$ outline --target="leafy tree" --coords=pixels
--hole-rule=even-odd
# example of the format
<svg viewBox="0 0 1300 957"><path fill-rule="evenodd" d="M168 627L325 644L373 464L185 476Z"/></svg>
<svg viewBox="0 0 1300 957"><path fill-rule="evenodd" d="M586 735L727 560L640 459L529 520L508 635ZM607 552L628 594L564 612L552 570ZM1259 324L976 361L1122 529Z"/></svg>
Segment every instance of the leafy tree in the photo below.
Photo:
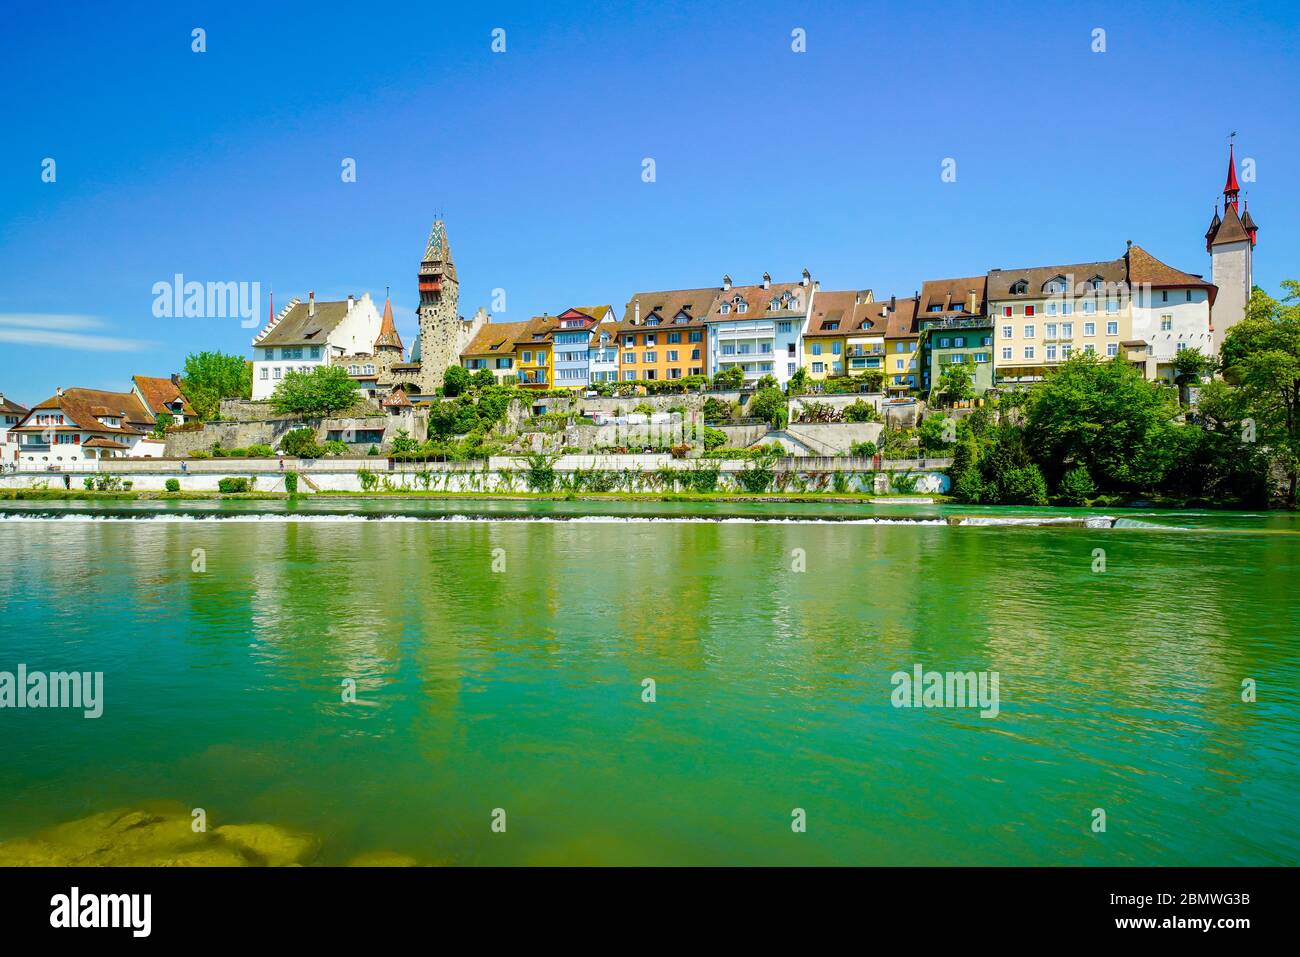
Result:
<svg viewBox="0 0 1300 957"><path fill-rule="evenodd" d="M739 366L732 366L715 374L713 378L713 386L718 389L737 389L744 383L744 370Z"/></svg>
<svg viewBox="0 0 1300 957"><path fill-rule="evenodd" d="M791 377L788 386L788 391L790 395L794 395L803 394L808 389L810 377L806 368L799 366Z"/></svg>
<svg viewBox="0 0 1300 957"><path fill-rule="evenodd" d="M444 374L443 393L445 397L455 397L467 392L471 385L471 375L469 371L460 365L452 365L447 368Z"/></svg>
<svg viewBox="0 0 1300 957"><path fill-rule="evenodd" d="M276 388L269 400L276 414L321 417L340 414L352 408L359 400L355 382L351 379L344 368L337 366L318 366L307 372L289 372Z"/></svg>
<svg viewBox="0 0 1300 957"><path fill-rule="evenodd" d="M940 453L948 451L952 443L956 438L956 424L945 415L928 415L920 424L917 431L921 446L927 453Z"/></svg>
<svg viewBox="0 0 1300 957"><path fill-rule="evenodd" d="M1298 467L1300 463L1300 281L1288 280L1282 284L1287 293L1279 302L1257 288L1253 291L1246 319L1229 329L1221 351L1225 379L1240 386L1246 403L1250 427L1242 430L1242 437L1247 442L1263 444L1268 450L1271 461L1285 473L1288 483L1288 501L1296 502Z"/></svg>
<svg viewBox="0 0 1300 957"><path fill-rule="evenodd" d="M151 435L156 438L161 438L165 436L166 429L173 423L174 417L172 413L168 411L156 412L154 426Z"/></svg>
<svg viewBox="0 0 1300 957"><path fill-rule="evenodd" d="M777 387L769 387L759 390L749 402L748 411L752 417L764 419L774 428L783 428L788 420L787 401L786 395Z"/></svg>
<svg viewBox="0 0 1300 957"><path fill-rule="evenodd" d="M845 407L842 413L844 421L854 423L861 423L882 422L882 417L873 404L859 399Z"/></svg>
<svg viewBox="0 0 1300 957"><path fill-rule="evenodd" d="M1058 491L1061 498L1068 504L1080 505L1095 494L1096 488L1094 483L1086 468L1082 466L1075 466L1064 473L1059 484Z"/></svg>
<svg viewBox="0 0 1300 957"><path fill-rule="evenodd" d="M476 388L481 388L490 387L496 384L496 377L490 369L486 368L482 368L474 372L471 378L471 385Z"/></svg>
<svg viewBox="0 0 1300 957"><path fill-rule="evenodd" d="M703 410L703 416L706 421L716 421L729 419L733 417L733 409L732 404L711 396L705 399Z"/></svg>
<svg viewBox="0 0 1300 957"><path fill-rule="evenodd" d="M778 383L774 375L767 373L760 377L756 384L756 389L760 391L767 389L778 387Z"/></svg>
<svg viewBox="0 0 1300 957"><path fill-rule="evenodd" d="M1077 353L1055 370L1030 396L1025 429L1028 442L1041 469L1057 480L1069 467L1082 464L1102 490L1136 490L1156 487L1173 463L1173 400L1168 389L1147 381L1138 369L1126 362L1103 360L1091 353Z"/></svg>
<svg viewBox="0 0 1300 957"><path fill-rule="evenodd" d="M944 366L941 372L938 391L949 405L962 401L970 400L975 396L974 381L976 373L976 365L969 357L958 363L950 363Z"/></svg>
<svg viewBox="0 0 1300 957"><path fill-rule="evenodd" d="M300 428L289 431L281 438L280 449L286 455L307 458L316 458L324 454L325 450L317 444L314 429L310 428Z"/></svg>
<svg viewBox="0 0 1300 957"><path fill-rule="evenodd" d="M252 391L252 364L242 356L212 351L205 351L188 355L185 360L179 389L202 420L210 420L218 414L220 401L226 398L250 398Z"/></svg>

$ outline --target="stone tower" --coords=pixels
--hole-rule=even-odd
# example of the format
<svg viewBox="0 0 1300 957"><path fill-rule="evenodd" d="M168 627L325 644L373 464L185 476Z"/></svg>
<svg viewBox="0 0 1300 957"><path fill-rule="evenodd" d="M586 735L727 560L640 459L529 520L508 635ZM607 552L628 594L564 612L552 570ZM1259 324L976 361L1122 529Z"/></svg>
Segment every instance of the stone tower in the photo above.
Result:
<svg viewBox="0 0 1300 957"><path fill-rule="evenodd" d="M1244 318L1252 289L1253 254L1258 229L1247 208L1239 215L1239 189L1235 169L1235 157L1231 144L1228 169L1224 190L1223 215L1220 219L1217 207L1206 236L1207 251L1211 254L1211 281L1219 288L1212 308L1213 346L1216 355L1228 330Z"/></svg>
<svg viewBox="0 0 1300 957"><path fill-rule="evenodd" d="M459 284L444 222L439 219L434 221L420 266L418 280L420 299L418 310L419 336L411 359L420 363L419 382L422 394L431 394L441 387L446 367L460 362L460 354L486 318L481 309L470 322L463 321L459 313Z"/></svg>

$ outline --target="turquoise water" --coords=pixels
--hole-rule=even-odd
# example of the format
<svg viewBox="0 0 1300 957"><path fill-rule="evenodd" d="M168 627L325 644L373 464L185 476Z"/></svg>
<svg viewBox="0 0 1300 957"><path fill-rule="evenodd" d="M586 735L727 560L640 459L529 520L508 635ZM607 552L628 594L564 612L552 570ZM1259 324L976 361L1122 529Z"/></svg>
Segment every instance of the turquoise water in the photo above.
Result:
<svg viewBox="0 0 1300 957"><path fill-rule="evenodd" d="M1043 511L901 506L306 500L288 517L281 503L7 503L0 521L0 668L103 670L106 712L96 721L68 711L0 710L0 841L103 809L168 797L206 810L215 821L276 821L323 835L325 864L380 848L451 863L852 864L1294 864L1300 861L1300 672L1298 668L1300 523L1293 514L1122 512L1123 517L1157 528L950 527L949 515L1019 517ZM891 675L919 663L927 670L999 672L999 712L891 707ZM341 701L343 679L356 679L359 701ZM1259 683L1254 704L1239 699L1245 678ZM490 830L493 809L506 809L506 833ZM807 832L791 831L792 809L806 811ZM1091 831L1094 807L1107 812L1106 833ZM655 703L641 701L645 677L658 683ZM1105 549L1106 571L1094 572L1096 548Z"/></svg>

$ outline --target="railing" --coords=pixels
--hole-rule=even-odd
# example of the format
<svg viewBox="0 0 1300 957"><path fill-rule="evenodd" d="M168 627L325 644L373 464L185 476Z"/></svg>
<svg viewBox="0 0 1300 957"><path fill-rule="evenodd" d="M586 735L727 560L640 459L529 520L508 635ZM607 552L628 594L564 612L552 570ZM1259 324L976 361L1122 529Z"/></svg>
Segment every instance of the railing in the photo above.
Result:
<svg viewBox="0 0 1300 957"><path fill-rule="evenodd" d="M920 326L922 330L941 329L958 329L979 328L983 327L992 328L994 324L992 318L970 318L966 319L958 319L922 320Z"/></svg>

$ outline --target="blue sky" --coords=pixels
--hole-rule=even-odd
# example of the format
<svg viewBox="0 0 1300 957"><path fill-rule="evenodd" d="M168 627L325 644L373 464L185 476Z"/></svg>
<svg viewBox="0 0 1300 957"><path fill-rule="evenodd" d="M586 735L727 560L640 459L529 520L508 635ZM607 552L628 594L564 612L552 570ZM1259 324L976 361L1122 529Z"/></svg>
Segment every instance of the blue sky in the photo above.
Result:
<svg viewBox="0 0 1300 957"><path fill-rule="evenodd" d="M416 269L432 217L444 214L461 280L461 312L468 314L503 288L511 321L577 304L623 303L637 290L715 285L726 271L738 282L796 278L806 266L826 289L872 287L879 297L912 293L924 279L1118 256L1130 238L1179 269L1209 274L1202 238L1225 174L1227 134L1236 129L1238 155L1255 159L1258 181L1242 184L1261 229L1255 280L1269 289L1300 272L1295 66L1300 38L1293 4L1053 4L704 3L476 5L315 3L21 4L8 9L0 40L3 146L0 150L0 392L29 404L66 385L127 389L131 375L178 372L186 353L211 348L248 354L253 331L228 318L155 319L152 286L181 272L189 281L256 282L277 298L392 292L403 341L413 343ZM193 28L206 30L206 53L191 52ZM943 159L956 159L956 182L940 180ZM343 159L356 160L357 182L341 181ZM506 53L491 52L493 29L505 29ZM1106 53L1091 52L1093 29L1105 29ZM793 29L806 30L806 53L791 51ZM41 182L44 158L56 160L56 182ZM655 159L656 182L642 182L644 158Z"/></svg>

